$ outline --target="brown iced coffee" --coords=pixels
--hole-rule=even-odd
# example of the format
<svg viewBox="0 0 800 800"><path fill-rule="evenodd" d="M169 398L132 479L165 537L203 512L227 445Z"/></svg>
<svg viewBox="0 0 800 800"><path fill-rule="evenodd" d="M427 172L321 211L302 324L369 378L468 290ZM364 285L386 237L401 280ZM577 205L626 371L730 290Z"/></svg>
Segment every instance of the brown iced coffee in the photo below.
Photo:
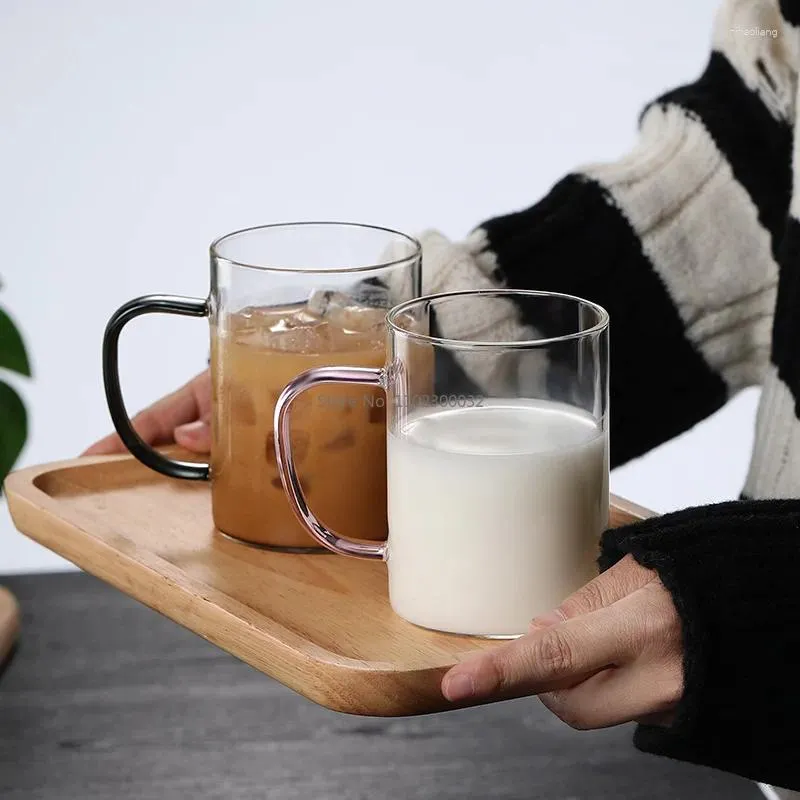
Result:
<svg viewBox="0 0 800 800"><path fill-rule="evenodd" d="M273 433L273 416L276 400L288 382L311 367L340 365L382 367L385 359L385 309L354 305L336 293L321 293L307 303L280 307L248 307L220 321L212 346L213 402L212 490L214 523L220 531L244 541L281 548L316 548L316 544L297 521L284 494L276 464ZM356 538L376 540L386 537L386 455L385 398L381 390L359 385L322 385L301 394L292 405L292 445L301 484L316 516L327 526Z"/></svg>

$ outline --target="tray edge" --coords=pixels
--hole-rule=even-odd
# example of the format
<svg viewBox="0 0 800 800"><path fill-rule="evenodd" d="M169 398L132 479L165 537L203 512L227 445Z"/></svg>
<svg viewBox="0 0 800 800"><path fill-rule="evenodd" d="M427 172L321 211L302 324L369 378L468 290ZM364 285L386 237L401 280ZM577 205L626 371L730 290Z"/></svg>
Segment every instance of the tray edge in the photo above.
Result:
<svg viewBox="0 0 800 800"><path fill-rule="evenodd" d="M155 570L152 565L113 548L99 539L91 538L89 546L75 547L75 524L58 516L51 506L57 502L33 484L35 479L49 472L121 459L102 457L40 465L15 472L6 479L5 488L9 511L16 528L29 538L54 551L77 566L265 674L277 680L308 699L333 711L364 716L387 717L431 713L453 707L442 697L422 697L417 686L403 686L428 672L444 673L448 666L405 671L367 667L365 662L330 652L312 643L305 643L305 650L316 649L315 656L291 645L291 640L299 637L276 621L265 618L270 624L280 629L283 637L273 635L202 596L201 590L191 596L185 588L167 574L176 569L165 561L163 571ZM246 640L253 636L269 650L271 658L267 660ZM159 603L153 599L160 594L174 598L174 603ZM354 679L359 683L359 699L350 698ZM301 670L318 680L302 681L297 678ZM392 696L387 695L385 682L393 684L396 691ZM384 683L365 694L366 685L375 682ZM42 521L53 531L42 535ZM219 630L227 631L227 635L216 635Z"/></svg>
<svg viewBox="0 0 800 800"><path fill-rule="evenodd" d="M450 704L441 694L421 696L417 681L425 675L441 677L449 666L404 671L366 667L364 662L331 652L310 643L318 652L313 656L290 644L298 636L275 621L263 618L286 634L281 638L255 626L218 604L209 602L199 590L193 594L168 575L176 568L167 561L160 571L145 561L137 560L96 538L91 538L89 547L78 548L74 542L76 525L58 516L54 508L56 501L34 484L38 477L60 470L133 460L129 455L84 457L28 467L10 474L4 483L11 518L20 532L112 586L312 701L333 711L364 716L391 717L417 715L456 710L462 706ZM624 516L623 524L655 515L651 511L612 494L610 500L615 512ZM266 661L254 647L245 645L248 636L236 637L237 629L256 636L275 658ZM313 676L324 680L326 686L297 679L299 663ZM43 519L55 533L42 535L33 522ZM153 599L166 591L165 599L171 596L178 602L158 603ZM353 679L358 680L358 700L351 697ZM387 681L396 689L390 696L386 690ZM368 683L382 683L365 693ZM197 598L203 601L204 611L197 608ZM227 636L216 635L219 629L229 631Z"/></svg>

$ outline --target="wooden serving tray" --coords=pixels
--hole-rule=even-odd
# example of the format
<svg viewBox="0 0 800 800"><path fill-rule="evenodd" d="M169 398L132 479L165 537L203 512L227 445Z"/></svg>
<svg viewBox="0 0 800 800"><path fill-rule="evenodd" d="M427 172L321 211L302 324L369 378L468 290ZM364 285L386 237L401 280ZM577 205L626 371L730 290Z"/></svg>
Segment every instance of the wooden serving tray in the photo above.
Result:
<svg viewBox="0 0 800 800"><path fill-rule="evenodd" d="M388 602L385 565L327 554L300 555L266 552L224 538L212 528L209 485L168 479L152 472L129 456L88 458L36 467L13 473L5 483L13 523L27 536L317 703L337 711L370 716L405 716L453 709L439 692L443 673L470 652L497 645L494 641L430 632L407 623L392 612ZM647 516L650 512L613 497L612 524L619 525Z"/></svg>

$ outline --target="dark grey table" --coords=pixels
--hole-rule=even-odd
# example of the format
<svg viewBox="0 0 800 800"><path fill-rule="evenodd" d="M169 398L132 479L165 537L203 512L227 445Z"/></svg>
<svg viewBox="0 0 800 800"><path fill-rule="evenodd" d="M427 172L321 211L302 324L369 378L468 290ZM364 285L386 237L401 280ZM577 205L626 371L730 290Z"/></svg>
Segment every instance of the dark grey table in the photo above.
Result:
<svg viewBox="0 0 800 800"><path fill-rule="evenodd" d="M388 720L342 716L316 706L146 608L82 573L0 579L17 597L23 609L23 635L15 656L0 678L0 797L4 800L240 800L256 798L275 800L473 800L542 798L548 800L764 800L755 785L730 776L642 755L631 748L629 728L578 734L555 720L533 699L428 717Z"/></svg>

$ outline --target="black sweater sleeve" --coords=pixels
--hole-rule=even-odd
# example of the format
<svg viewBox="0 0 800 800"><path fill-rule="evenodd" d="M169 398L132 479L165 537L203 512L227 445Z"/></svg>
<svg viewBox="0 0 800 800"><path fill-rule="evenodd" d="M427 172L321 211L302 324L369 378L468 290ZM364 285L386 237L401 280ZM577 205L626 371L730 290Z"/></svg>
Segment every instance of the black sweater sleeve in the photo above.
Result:
<svg viewBox="0 0 800 800"><path fill-rule="evenodd" d="M643 751L709 766L786 788L800 790L800 528L800 501L747 501L688 510L607 532L602 541L601 569L606 569L629 553L642 565L656 570L672 597L683 623L685 691L675 724L670 729L639 726L633 742Z"/></svg>
<svg viewBox="0 0 800 800"><path fill-rule="evenodd" d="M434 240L424 238L423 288L425 292L486 287L487 281L513 288L547 290L574 294L603 305L610 312L611 364L610 442L612 466L619 465L680 434L721 407L740 388L761 383L768 365L778 269L775 257L789 208L795 73L787 59L785 43L794 34L779 28L775 36L745 37L742 27L772 28L781 22L771 3L748 3L726 0L717 19L713 51L704 71L695 81L664 94L646 108L641 117L637 144L617 161L583 166L560 180L543 199L526 209L487 219L462 243L449 249Z"/></svg>

